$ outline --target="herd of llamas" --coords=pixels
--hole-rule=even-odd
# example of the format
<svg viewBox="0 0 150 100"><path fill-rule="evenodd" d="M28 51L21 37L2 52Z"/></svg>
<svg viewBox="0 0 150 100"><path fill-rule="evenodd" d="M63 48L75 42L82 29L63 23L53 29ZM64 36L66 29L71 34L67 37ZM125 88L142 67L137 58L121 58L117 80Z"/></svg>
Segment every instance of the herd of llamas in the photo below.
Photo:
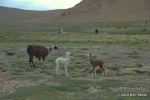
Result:
<svg viewBox="0 0 150 100"><path fill-rule="evenodd" d="M52 46L49 49L43 46L37 45L29 45L27 48L27 53L29 57L29 61L30 67L35 67L35 64L33 62L33 58L35 57L40 61L42 58L43 62L48 55L49 53L50 52L54 50L59 50L59 48L56 44ZM103 76L105 76L105 69L103 65L104 65L104 62L102 60L98 59L95 57L90 53L88 56L89 58L89 62L92 68L92 76L93 76L97 77L96 76L97 69L100 69L102 72ZM66 57L64 58L58 58L55 60L56 66L56 72L57 76L61 76L60 69L60 67L64 67L65 69L66 76L69 76L67 69L68 65L69 67L70 60L70 56L71 52L67 51L66 53Z"/></svg>

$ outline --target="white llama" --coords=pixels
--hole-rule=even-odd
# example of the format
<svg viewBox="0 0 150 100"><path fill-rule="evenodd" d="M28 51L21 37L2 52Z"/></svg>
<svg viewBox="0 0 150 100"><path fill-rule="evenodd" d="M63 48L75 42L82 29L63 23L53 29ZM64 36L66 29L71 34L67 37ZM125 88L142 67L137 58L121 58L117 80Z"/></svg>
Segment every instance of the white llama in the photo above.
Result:
<svg viewBox="0 0 150 100"><path fill-rule="evenodd" d="M56 69L56 73L57 75L61 75L60 72L61 71L58 71L60 66L64 66L65 68L66 75L69 76L68 72L67 71L67 66L69 65L70 59L70 52L66 52L66 58L57 58L56 61L56 66L57 64Z"/></svg>

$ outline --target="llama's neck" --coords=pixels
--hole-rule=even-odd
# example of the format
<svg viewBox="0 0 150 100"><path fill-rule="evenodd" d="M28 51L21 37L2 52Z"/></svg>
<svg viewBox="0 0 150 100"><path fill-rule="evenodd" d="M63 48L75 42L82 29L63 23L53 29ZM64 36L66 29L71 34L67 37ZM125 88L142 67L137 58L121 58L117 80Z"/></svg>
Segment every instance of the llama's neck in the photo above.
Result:
<svg viewBox="0 0 150 100"><path fill-rule="evenodd" d="M66 58L69 63L70 61L70 55L66 55Z"/></svg>
<svg viewBox="0 0 150 100"><path fill-rule="evenodd" d="M89 61L92 63L94 60L95 62L94 58L90 57Z"/></svg>
<svg viewBox="0 0 150 100"><path fill-rule="evenodd" d="M88 59L91 61L94 59L91 57Z"/></svg>

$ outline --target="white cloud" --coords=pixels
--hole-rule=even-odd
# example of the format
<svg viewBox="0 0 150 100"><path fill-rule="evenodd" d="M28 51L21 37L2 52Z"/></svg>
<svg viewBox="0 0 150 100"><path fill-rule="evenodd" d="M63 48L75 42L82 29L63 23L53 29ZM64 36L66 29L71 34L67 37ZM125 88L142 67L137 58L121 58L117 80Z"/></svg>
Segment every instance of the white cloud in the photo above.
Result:
<svg viewBox="0 0 150 100"><path fill-rule="evenodd" d="M76 4L80 2L82 0L2 0L5 5L14 7L19 8L25 9L36 10L43 10L58 9L64 9L72 7Z"/></svg>

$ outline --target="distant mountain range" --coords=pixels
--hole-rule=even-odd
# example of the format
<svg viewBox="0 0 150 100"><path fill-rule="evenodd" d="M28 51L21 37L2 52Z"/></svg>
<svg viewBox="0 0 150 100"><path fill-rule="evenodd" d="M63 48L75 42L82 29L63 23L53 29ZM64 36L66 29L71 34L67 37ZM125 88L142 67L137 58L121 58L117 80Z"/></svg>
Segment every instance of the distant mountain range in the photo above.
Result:
<svg viewBox="0 0 150 100"><path fill-rule="evenodd" d="M93 22L97 22L121 21L135 21L146 20L150 20L150 0L82 0L81 2L72 8L59 10L45 11L33 11L17 9L14 8L0 7L0 24L41 24L60 23L76 23Z"/></svg>

